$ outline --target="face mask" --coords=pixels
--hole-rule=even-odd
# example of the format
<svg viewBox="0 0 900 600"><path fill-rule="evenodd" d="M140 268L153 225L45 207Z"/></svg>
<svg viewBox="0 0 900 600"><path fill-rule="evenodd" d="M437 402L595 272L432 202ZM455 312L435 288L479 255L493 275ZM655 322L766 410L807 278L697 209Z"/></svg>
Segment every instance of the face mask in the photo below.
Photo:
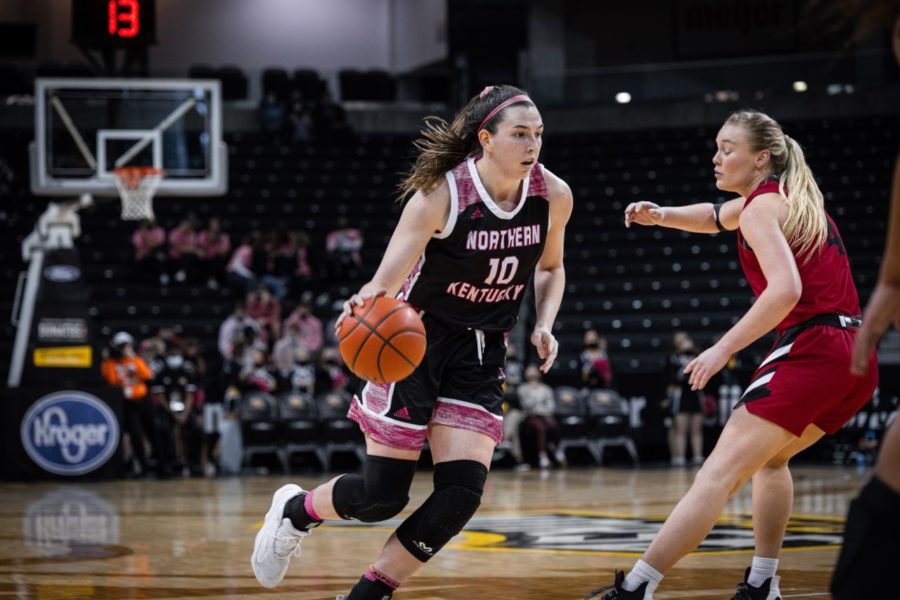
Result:
<svg viewBox="0 0 900 600"><path fill-rule="evenodd" d="M166 362L169 367L173 369L178 369L183 365L184 361L183 357L178 355L174 355L166 358Z"/></svg>
<svg viewBox="0 0 900 600"><path fill-rule="evenodd" d="M591 349L598 349L599 347L599 343L597 342L591 342L587 344L587 347Z"/></svg>

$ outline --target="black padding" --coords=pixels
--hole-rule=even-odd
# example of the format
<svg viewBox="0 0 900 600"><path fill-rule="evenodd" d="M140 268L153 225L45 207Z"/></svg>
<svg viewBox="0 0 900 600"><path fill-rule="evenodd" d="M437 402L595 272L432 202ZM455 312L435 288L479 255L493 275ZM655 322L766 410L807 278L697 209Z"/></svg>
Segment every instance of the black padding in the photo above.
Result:
<svg viewBox="0 0 900 600"><path fill-rule="evenodd" d="M410 553L422 562L426 562L463 529L479 507L487 475L487 467L475 461L461 460L436 464L434 474L435 491L397 530L398 539Z"/></svg>
<svg viewBox="0 0 900 600"><path fill-rule="evenodd" d="M896 567L900 551L900 496L888 487L876 476L862 489L858 497L851 502L845 527L843 546L831 581L831 593L834 600L854 600L860 598L883 598L896 597L897 589L896 584L889 575Z"/></svg>
<svg viewBox="0 0 900 600"><path fill-rule="evenodd" d="M332 493L332 501L336 512L344 519L354 519L364 522L377 522L392 518L405 508L409 500L408 494L415 472L417 461L396 459L369 455L362 475L347 474L336 481Z"/></svg>

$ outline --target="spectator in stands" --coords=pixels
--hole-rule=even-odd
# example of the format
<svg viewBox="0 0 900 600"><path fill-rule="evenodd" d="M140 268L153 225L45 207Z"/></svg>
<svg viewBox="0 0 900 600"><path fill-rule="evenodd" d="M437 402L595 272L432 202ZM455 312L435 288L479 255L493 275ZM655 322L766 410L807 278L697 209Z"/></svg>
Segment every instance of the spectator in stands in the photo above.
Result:
<svg viewBox="0 0 900 600"><path fill-rule="evenodd" d="M186 363L191 364L196 375L197 395L197 402L199 406L203 405L206 399L207 373L207 365L199 344L196 339L190 339L185 341L183 348Z"/></svg>
<svg viewBox="0 0 900 600"><path fill-rule="evenodd" d="M329 275L334 279L354 278L362 266L361 250L364 240L362 233L359 229L349 226L347 218L341 215L337 221L335 229L326 236L326 253L329 265Z"/></svg>
<svg viewBox="0 0 900 600"><path fill-rule="evenodd" d="M335 315L327 323L323 329L323 346L333 346L337 347L339 344L336 333L336 324L338 317L342 312L345 299L340 298L333 301L331 307L331 314Z"/></svg>
<svg viewBox="0 0 900 600"><path fill-rule="evenodd" d="M167 349L173 346L183 347L185 343L184 339L178 335L173 327L169 326L162 326L158 331L157 335Z"/></svg>
<svg viewBox="0 0 900 600"><path fill-rule="evenodd" d="M322 350L316 370L315 375L315 391L316 395L328 392L337 391L344 391L347 387L350 381L342 360L336 347L327 347Z"/></svg>
<svg viewBox="0 0 900 600"><path fill-rule="evenodd" d="M133 473L145 475L149 473L145 441L155 442L155 428L152 403L149 396L146 382L152 378L153 374L143 359L135 355L133 348L134 342L132 336L121 330L113 337L106 356L101 363L101 374L109 385L120 388L124 402L123 428L130 438L133 459L135 463Z"/></svg>
<svg viewBox="0 0 900 600"><path fill-rule="evenodd" d="M281 328L281 304L266 287L261 287L248 295L246 302L246 312L249 317L257 322L259 326L259 335L262 342L268 346L274 343L279 337Z"/></svg>
<svg viewBox="0 0 900 600"><path fill-rule="evenodd" d="M171 346L167 351L164 367L156 379L153 390L154 396L158 409L158 418L160 422L160 434L162 438L161 466L162 470L178 473L186 470L192 475L198 475L202 472L200 467L202 446L202 435L199 418L201 407L199 402L197 365L193 362L185 359L184 350L178 346Z"/></svg>
<svg viewBox="0 0 900 600"><path fill-rule="evenodd" d="M293 231L290 234L292 244L291 247L294 252L294 268L291 274L295 289L299 289L301 285L308 285L314 281L315 276L313 258L310 252L310 238L305 232Z"/></svg>
<svg viewBox="0 0 900 600"><path fill-rule="evenodd" d="M312 282L314 278L313 268L310 261L309 248L310 241L308 235L302 232L294 231L282 231L277 233L273 251L274 275L283 281L287 282L289 293L292 297L299 297Z"/></svg>
<svg viewBox="0 0 900 600"><path fill-rule="evenodd" d="M294 363L296 352L299 348L305 348L300 339L300 332L298 323L289 323L286 321L283 329L284 335L276 341L273 348L272 357L273 364L280 375L286 377Z"/></svg>
<svg viewBox="0 0 900 600"><path fill-rule="evenodd" d="M179 282L196 281L200 257L200 248L197 244L197 237L194 217L188 214L168 235L168 254L175 281Z"/></svg>
<svg viewBox="0 0 900 600"><path fill-rule="evenodd" d="M292 133L292 141L296 144L306 144L312 141L312 135L314 127L313 115L310 107L299 90L294 90L292 94L289 114L288 118L291 125Z"/></svg>
<svg viewBox="0 0 900 600"><path fill-rule="evenodd" d="M202 269L207 279L207 285L212 289L219 289L225 274L225 268L228 262L231 246L229 235L221 230L221 221L214 217L209 220L208 226L198 234L197 242Z"/></svg>
<svg viewBox="0 0 900 600"><path fill-rule="evenodd" d="M524 460L519 432L519 428L525 418L518 395L518 388L523 380L523 365L518 356L518 350L515 344L509 342L507 345L504 387L504 397L505 401L503 423L503 440L509 444L509 449L517 465L522 465Z"/></svg>
<svg viewBox="0 0 900 600"><path fill-rule="evenodd" d="M269 92L260 104L259 113L261 127L264 132L271 133L279 133L285 129L285 108L275 93Z"/></svg>
<svg viewBox="0 0 900 600"><path fill-rule="evenodd" d="M254 232L249 236L244 236L241 245L236 248L231 257L226 268L226 277L230 283L242 287L245 293L250 293L262 285L268 288L277 299L282 300L286 295L286 289L284 283L276 277L268 273L268 256L263 237L260 232Z"/></svg>
<svg viewBox="0 0 900 600"><path fill-rule="evenodd" d="M134 249L134 256L139 272L157 279L161 285L168 285L170 278L167 272L165 247L166 237L165 231L152 220L147 219L142 222L132 236L132 242Z"/></svg>
<svg viewBox="0 0 900 600"><path fill-rule="evenodd" d="M267 355L265 351L257 348L252 350L252 362L244 367L241 377L243 381L245 389L262 391L272 393L277 392L277 378L270 367Z"/></svg>
<svg viewBox="0 0 900 600"><path fill-rule="evenodd" d="M252 292L258 285L256 274L251 270L253 249L251 236L244 236L241 241L241 244L235 248L226 267L226 277L229 282L242 288L247 293Z"/></svg>
<svg viewBox="0 0 900 600"><path fill-rule="evenodd" d="M306 300L302 300L295 308L285 321L283 326L286 328L292 325L296 325L298 329L298 335L300 343L308 349L314 355L318 353L323 346L323 325L320 319L313 314L311 304Z"/></svg>
<svg viewBox="0 0 900 600"><path fill-rule="evenodd" d="M282 390L289 390L296 393L310 394L311 395L315 393L316 368L309 351L302 347L297 347L295 353L293 363L287 373L283 383L278 388Z"/></svg>
<svg viewBox="0 0 900 600"><path fill-rule="evenodd" d="M260 327L258 323L246 314L245 306L243 302L238 302L235 306L234 311L226 319L220 327L218 337L218 348L221 355L225 358L233 358L235 349L234 345L237 339L245 343L244 334L248 328L258 334Z"/></svg>
<svg viewBox="0 0 900 600"><path fill-rule="evenodd" d="M581 373L581 383L587 390L612 388L612 373L611 364L607 352L607 342L595 329L590 329L584 333L583 342L584 348L580 355Z"/></svg>
<svg viewBox="0 0 900 600"><path fill-rule="evenodd" d="M686 331L678 331L673 336L673 350L667 361L666 374L667 387L664 408L671 414L672 422L669 438L671 465L677 467L686 466L685 452L687 439L689 436L693 453L692 462L696 465L702 464L704 394L702 390L692 390L685 368L698 354L694 342Z"/></svg>
<svg viewBox="0 0 900 600"><path fill-rule="evenodd" d="M539 465L542 470L550 467L551 462L548 452L552 449L557 463L563 467L565 463L565 454L559 449L560 439L560 428L554 416L555 408L555 401L553 391L549 386L541 381L541 373L537 365L531 364L525 369L525 383L519 386L518 395L522 410L525 416L524 428L526 435L533 435L537 445Z"/></svg>
<svg viewBox="0 0 900 600"><path fill-rule="evenodd" d="M157 334L141 342L139 354L150 369L154 377L162 370L165 356L165 343Z"/></svg>

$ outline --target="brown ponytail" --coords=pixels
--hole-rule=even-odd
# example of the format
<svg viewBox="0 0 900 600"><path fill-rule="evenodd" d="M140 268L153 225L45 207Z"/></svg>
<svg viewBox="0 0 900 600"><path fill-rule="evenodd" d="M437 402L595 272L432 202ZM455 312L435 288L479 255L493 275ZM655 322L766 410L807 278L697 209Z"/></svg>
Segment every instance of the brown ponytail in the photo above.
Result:
<svg viewBox="0 0 900 600"><path fill-rule="evenodd" d="M401 200L406 199L417 190L430 190L439 184L445 173L480 150L481 146L477 135L479 127L492 110L508 99L518 95L525 95L524 91L513 86L501 85L489 87L471 99L455 116L450 124L440 117L430 116L425 118L425 125L414 145L418 152L415 162L411 169L403 174L403 178L398 187L398 194ZM484 123L483 128L491 133L496 133L496 127L503 110ZM528 103L530 101L515 102L512 106Z"/></svg>

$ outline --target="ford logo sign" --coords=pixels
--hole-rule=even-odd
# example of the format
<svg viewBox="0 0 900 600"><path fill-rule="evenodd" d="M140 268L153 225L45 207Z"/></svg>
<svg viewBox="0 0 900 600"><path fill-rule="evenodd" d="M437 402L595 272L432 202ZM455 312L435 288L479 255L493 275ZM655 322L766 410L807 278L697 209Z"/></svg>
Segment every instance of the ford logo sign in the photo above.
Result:
<svg viewBox="0 0 900 600"><path fill-rule="evenodd" d="M119 425L116 416L108 406L93 395L78 391L61 391L43 397L30 407L23 419L20 432L24 448L31 459L43 469L53 474L75 476L91 472L105 464L118 447L119 437Z"/></svg>
<svg viewBox="0 0 900 600"><path fill-rule="evenodd" d="M49 280L58 283L68 283L76 280L80 277L81 273L80 269L76 266L72 265L59 264L49 266L44 269L44 277Z"/></svg>

